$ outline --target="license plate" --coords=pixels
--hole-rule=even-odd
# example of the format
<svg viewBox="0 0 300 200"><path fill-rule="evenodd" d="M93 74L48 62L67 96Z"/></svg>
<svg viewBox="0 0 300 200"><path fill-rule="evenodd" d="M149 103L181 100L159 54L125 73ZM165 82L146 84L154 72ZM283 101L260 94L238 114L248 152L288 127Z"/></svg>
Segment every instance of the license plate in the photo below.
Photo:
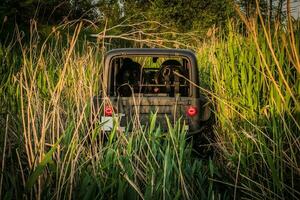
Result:
<svg viewBox="0 0 300 200"><path fill-rule="evenodd" d="M105 131L111 131L113 127L113 117L106 116L102 116L101 119L101 124L103 124L102 126L102 130Z"/></svg>
<svg viewBox="0 0 300 200"><path fill-rule="evenodd" d="M113 129L115 121L116 123L117 121L117 125L118 130L125 131L125 127L119 127L119 122L122 120L120 119L126 115L122 113L118 113L120 114L116 114L114 117L110 116L101 116L101 124L103 124L102 126L102 130L105 131L111 131Z"/></svg>

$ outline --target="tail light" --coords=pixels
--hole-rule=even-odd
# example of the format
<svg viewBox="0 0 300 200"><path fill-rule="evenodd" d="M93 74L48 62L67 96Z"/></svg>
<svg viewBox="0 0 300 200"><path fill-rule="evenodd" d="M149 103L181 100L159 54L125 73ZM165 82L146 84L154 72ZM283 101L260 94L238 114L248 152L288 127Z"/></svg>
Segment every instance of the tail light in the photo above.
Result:
<svg viewBox="0 0 300 200"><path fill-rule="evenodd" d="M107 105L106 107L105 105L104 112L104 116L112 116L112 115L114 111L113 112L113 107L109 105Z"/></svg>
<svg viewBox="0 0 300 200"><path fill-rule="evenodd" d="M198 110L197 107L193 106L189 106L186 111L186 113L189 117L193 117L197 115L198 114Z"/></svg>

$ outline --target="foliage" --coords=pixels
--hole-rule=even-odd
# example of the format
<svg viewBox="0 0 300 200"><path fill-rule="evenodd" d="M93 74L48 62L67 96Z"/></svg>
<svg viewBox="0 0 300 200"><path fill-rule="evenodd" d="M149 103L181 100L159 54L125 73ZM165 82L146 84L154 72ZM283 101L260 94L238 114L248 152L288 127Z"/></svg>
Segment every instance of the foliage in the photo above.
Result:
<svg viewBox="0 0 300 200"><path fill-rule="evenodd" d="M220 144L221 154L228 166L233 169L232 180L242 195L252 199L276 199L285 198L298 199L300 194L298 186L300 178L299 173L295 171L299 166L299 142L300 128L299 123L300 117L299 96L300 82L299 75L300 69L299 60L299 37L295 37L299 29L287 32L283 29L273 34L269 33L263 23L262 26L263 34L255 23L246 21L249 33L247 37L237 34L235 25L229 24L229 33L225 39L204 48L199 55L200 63L205 66L212 66L209 70L211 87L214 91L212 95L216 102L216 113L219 125L217 130Z"/></svg>
<svg viewBox="0 0 300 200"><path fill-rule="evenodd" d="M137 1L140 3L136 6L136 1L125 1L125 13L128 13L129 17L131 15L141 13L139 12L145 13L148 19L152 19L167 25L167 26L172 27L180 31L186 32L191 31L199 31L202 35L207 32L208 28L209 28L215 25L217 27L224 24L227 18L231 17L233 14L233 3L229 0L224 1L222 0L207 1L203 0L202 1L184 0L169 1L167 0L157 0L153 1ZM132 9L133 5L136 9Z"/></svg>
<svg viewBox="0 0 300 200"><path fill-rule="evenodd" d="M28 43L17 37L13 40L0 46L0 159L1 163L0 186L0 199L79 198L89 199L100 198L188 199L299 199L299 150L300 120L299 101L300 93L299 36L299 22L288 21L285 27L280 26L275 32L270 32L259 16L249 19L241 15L248 32L244 34L236 31L240 24L228 23L227 33L218 37L212 34L209 40L204 43L195 35L174 33L176 41L168 35L146 33L135 38L135 34L125 34L114 28L101 32L97 43L80 38L83 24L79 23L67 34L63 34L64 26L54 27L45 41L41 40L37 29L33 28ZM125 38L137 45L141 44L156 47L187 47L196 50L202 79L210 91L200 86L200 90L210 96L214 103L217 122L215 127L216 143L212 144L216 151L215 157L203 161L194 155L180 122L169 125L169 131L164 133L155 125L156 119L154 114L146 127L137 126L133 133L123 132L116 127L109 136L103 133L97 117L99 114L93 106L94 96L98 95L103 54L113 40ZM144 30L142 25L132 25L137 32ZM114 42L115 46L123 47L124 43ZM108 33L107 37L100 37Z"/></svg>
<svg viewBox="0 0 300 200"><path fill-rule="evenodd" d="M31 46L20 46L22 42L12 43L8 46L2 46L1 52L6 52L7 56L1 56L1 67L4 75L1 83L1 128L1 144L2 168L0 190L1 199L42 198L75 198L92 199L96 198L143 199L163 198L168 199L177 199L186 198L193 199L200 198L209 199L221 194L210 179L220 175L212 160L202 161L194 158L191 146L186 140L186 133L180 123L170 125L167 133L161 131L156 125L156 114L152 116L147 127L137 128L135 132L122 132L115 129L109 135L105 135L101 130L93 103L94 97L99 91L99 86L103 49L87 41L83 45L78 39L81 29L81 24L77 25L69 43L64 43L58 30L50 34L47 40L40 44L38 39L38 32L33 31ZM14 56L14 51L6 51L22 47L19 56ZM19 70L6 72L7 68ZM18 60L12 63L10 56ZM16 105L13 110L11 105Z"/></svg>
<svg viewBox="0 0 300 200"><path fill-rule="evenodd" d="M143 21L156 21L160 23L182 32L197 31L203 36L210 27L224 25L227 19L233 15L233 2L230 0L198 1L188 0L190 1L178 0L174 1L160 0L151 1L145 0L130 0L122 2L117 0L100 0L96 1L88 0L76 0L72 1L66 0L62 1L54 0L49 1L33 0L28 1L4 0L0 5L0 19L6 23L15 24L15 22L19 25L27 27L32 19L38 22L38 26L57 24L66 21L82 18L92 21L102 28L105 24L110 27L118 24L125 20L129 21L129 23L135 23ZM27 30L27 28L22 27L22 29Z"/></svg>
<svg viewBox="0 0 300 200"><path fill-rule="evenodd" d="M0 18L2 23L4 18L6 18L6 23L16 23L20 25L29 25L31 20L34 19L43 25L51 25L59 23L67 20L78 19L82 17L90 19L97 17L92 1L88 0L77 0L73 1L65 0L62 1L58 0L29 0L25 1L13 0L4 0L0 2Z"/></svg>

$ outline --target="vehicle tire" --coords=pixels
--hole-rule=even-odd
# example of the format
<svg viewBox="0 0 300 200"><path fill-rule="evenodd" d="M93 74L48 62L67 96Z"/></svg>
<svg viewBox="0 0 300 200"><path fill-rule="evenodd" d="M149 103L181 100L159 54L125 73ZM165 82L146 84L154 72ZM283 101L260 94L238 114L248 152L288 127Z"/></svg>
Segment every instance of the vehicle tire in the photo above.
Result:
<svg viewBox="0 0 300 200"><path fill-rule="evenodd" d="M216 139L215 135L214 130L215 119L213 115L208 119L208 120L204 122L205 124L197 134L194 134L191 136L192 142L193 151L196 157L203 159L213 158L215 151L215 145Z"/></svg>

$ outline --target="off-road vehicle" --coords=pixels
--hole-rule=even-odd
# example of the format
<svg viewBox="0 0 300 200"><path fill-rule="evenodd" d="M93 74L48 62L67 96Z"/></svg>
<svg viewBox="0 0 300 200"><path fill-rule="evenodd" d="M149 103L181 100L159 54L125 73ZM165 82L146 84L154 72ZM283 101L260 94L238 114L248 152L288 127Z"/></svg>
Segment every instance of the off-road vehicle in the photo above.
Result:
<svg viewBox="0 0 300 200"><path fill-rule="evenodd" d="M110 131L117 121L120 130L128 129L130 131L138 124L141 126L147 126L149 122L149 117L152 113L156 113L157 118L156 122L162 130L168 130L166 119L167 117L172 124L180 118L184 122L186 130L190 133L197 133L201 131L212 114L207 100L196 86L199 85L199 77L196 57L193 51L177 49L139 48L124 48L110 51L105 55L102 82L102 90L101 97L96 99L98 107L101 107L100 119L103 124L103 131Z"/></svg>

